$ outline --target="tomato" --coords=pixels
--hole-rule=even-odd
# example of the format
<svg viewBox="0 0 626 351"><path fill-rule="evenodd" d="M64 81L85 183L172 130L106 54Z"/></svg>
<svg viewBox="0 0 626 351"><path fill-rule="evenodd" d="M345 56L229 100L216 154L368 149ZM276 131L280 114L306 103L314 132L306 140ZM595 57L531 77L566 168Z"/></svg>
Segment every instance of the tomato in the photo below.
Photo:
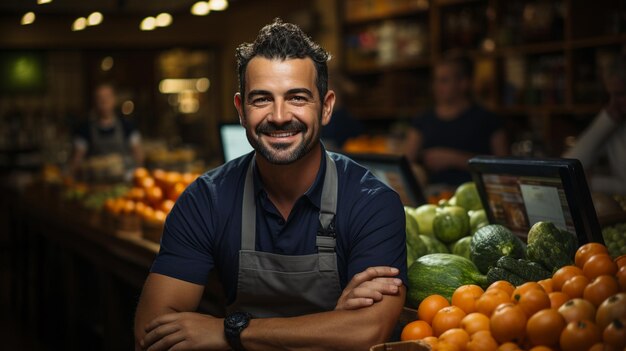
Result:
<svg viewBox="0 0 626 351"><path fill-rule="evenodd" d="M611 258L608 254L598 254L589 258L585 264L583 268L584 275L590 279L594 279L601 275L607 275L614 276L617 272L617 265Z"/></svg>
<svg viewBox="0 0 626 351"><path fill-rule="evenodd" d="M574 321L569 323L562 332L560 336L560 346L562 351L586 351L596 343L602 340L600 329L592 322L588 320L580 320L578 321Z"/></svg>
<svg viewBox="0 0 626 351"><path fill-rule="evenodd" d="M451 306L450 305L447 299L440 295L430 295L421 302L418 307L417 314L419 319L431 324L433 318L438 311L445 307Z"/></svg>
<svg viewBox="0 0 626 351"><path fill-rule="evenodd" d="M538 281L538 284L542 286L542 287L546 293L550 293L554 291L553 286L553 282L552 278L547 278L549 279L546 279Z"/></svg>
<svg viewBox="0 0 626 351"><path fill-rule="evenodd" d="M515 343L511 342L507 342L502 344L498 347L497 351L516 351L520 350L520 347Z"/></svg>
<svg viewBox="0 0 626 351"><path fill-rule="evenodd" d="M605 300L609 297L614 295L619 292L619 288L617 280L614 277L606 275L601 275L596 278L584 289L583 298L589 301L597 307Z"/></svg>
<svg viewBox="0 0 626 351"><path fill-rule="evenodd" d="M603 340L605 344L614 348L618 350L622 350L626 348L626 317L622 319L615 319L604 329L603 334Z"/></svg>
<svg viewBox="0 0 626 351"><path fill-rule="evenodd" d="M485 330L481 330L470 336L470 341L467 345L466 350L469 351L496 351L498 347L498 344L489 331Z"/></svg>
<svg viewBox="0 0 626 351"><path fill-rule="evenodd" d="M579 298L575 298L568 301L561 306L557 311L563 316L567 323L582 320L594 320L596 313L596 308L588 301Z"/></svg>
<svg viewBox="0 0 626 351"><path fill-rule="evenodd" d="M401 335L401 341L414 340L419 340L433 335L433 331L430 325L424 321L418 320L407 324L403 329Z"/></svg>
<svg viewBox="0 0 626 351"><path fill-rule="evenodd" d="M515 303L517 303L523 294L530 290L538 289L539 290L544 291L543 287L539 284L536 282L527 282L523 284L516 287L516 288L511 296L511 301Z"/></svg>
<svg viewBox="0 0 626 351"><path fill-rule="evenodd" d="M553 349L549 347L545 346L541 345L543 346L536 346L530 349L529 351L553 351Z"/></svg>
<svg viewBox="0 0 626 351"><path fill-rule="evenodd" d="M433 334L438 337L446 331L455 328L459 328L462 319L466 316L465 312L458 307L454 306L449 306L442 309L436 313L432 321Z"/></svg>
<svg viewBox="0 0 626 351"><path fill-rule="evenodd" d="M504 291L499 289L492 289L485 292L482 296L477 299L475 307L478 312L490 317L497 306L503 303L510 302L510 295Z"/></svg>
<svg viewBox="0 0 626 351"><path fill-rule="evenodd" d="M587 351L605 351L605 344L601 342L595 344Z"/></svg>
<svg viewBox="0 0 626 351"><path fill-rule="evenodd" d="M490 327L492 335L498 342L503 343L509 341L520 343L524 337L526 328L527 318L522 308L512 303L506 303L498 306L494 312L490 319Z"/></svg>
<svg viewBox="0 0 626 351"><path fill-rule="evenodd" d="M587 260L591 257L597 254L608 254L608 250L606 246L598 243L588 243L583 245L576 251L575 258L575 265L582 269Z"/></svg>
<svg viewBox="0 0 626 351"><path fill-rule="evenodd" d="M434 336L430 336L425 338L421 340L430 345L432 350L437 350L438 338Z"/></svg>
<svg viewBox="0 0 626 351"><path fill-rule="evenodd" d="M570 265L568 266L564 266L559 269L554 273L552 278L553 282L553 287L554 291L561 291L563 284L569 279L577 275L583 275L583 269L576 266Z"/></svg>
<svg viewBox="0 0 626 351"><path fill-rule="evenodd" d="M612 296L605 300L598 308L597 313L595 317L596 324L600 329L604 330L609 323L615 319L621 319L626 317L626 293L619 293Z"/></svg>
<svg viewBox="0 0 626 351"><path fill-rule="evenodd" d="M566 294L572 298L579 298L583 297L584 290L590 281L586 276L582 275L577 275L567 280L563 285L561 291Z"/></svg>
<svg viewBox="0 0 626 351"><path fill-rule="evenodd" d="M482 288L477 285L463 285L456 289L452 296L451 304L460 308L467 314L475 312L475 306L476 300L485 292Z"/></svg>
<svg viewBox="0 0 626 351"><path fill-rule="evenodd" d="M553 292L548 294L550 301L551 308L556 309L557 309L571 298L566 294L562 292L556 291Z"/></svg>
<svg viewBox="0 0 626 351"><path fill-rule="evenodd" d="M619 256L614 260L616 264L618 267L619 268L626 266L626 254Z"/></svg>
<svg viewBox="0 0 626 351"><path fill-rule="evenodd" d="M470 336L474 334L479 331L490 331L490 319L485 315L481 313L475 312L467 315L462 319L460 324L461 328L465 330Z"/></svg>
<svg viewBox="0 0 626 351"><path fill-rule="evenodd" d="M553 347L559 345L559 338L562 331L567 325L562 315L555 309L548 308L537 312L529 318L526 327L526 333L532 345L543 345Z"/></svg>
<svg viewBox="0 0 626 351"><path fill-rule="evenodd" d="M620 267L616 275L617 281L618 279L618 284L622 292L626 292L626 266L621 266L623 267ZM626 255L624 256L625 258L626 256Z"/></svg>
<svg viewBox="0 0 626 351"><path fill-rule="evenodd" d="M487 289L487 291L491 290L492 289L499 289L505 291L509 296L512 295L513 291L515 290L515 286L509 282L504 280L500 280L491 284Z"/></svg>
<svg viewBox="0 0 626 351"><path fill-rule="evenodd" d="M470 338L469 334L464 330L459 328L453 328L446 331L439 336L439 342L443 342L452 344L457 346L459 350L464 350L469 342Z"/></svg>
<svg viewBox="0 0 626 351"><path fill-rule="evenodd" d="M548 295L545 291L538 289L531 289L522 294L517 304L522 308L528 318L537 312L544 309L550 308L551 303L550 299Z"/></svg>

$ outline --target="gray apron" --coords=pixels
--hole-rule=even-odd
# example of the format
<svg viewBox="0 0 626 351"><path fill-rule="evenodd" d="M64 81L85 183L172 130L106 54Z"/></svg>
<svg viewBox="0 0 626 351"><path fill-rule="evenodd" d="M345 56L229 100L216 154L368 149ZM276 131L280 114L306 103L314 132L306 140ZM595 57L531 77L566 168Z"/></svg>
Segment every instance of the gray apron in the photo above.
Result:
<svg viewBox="0 0 626 351"><path fill-rule="evenodd" d="M256 229L256 210L254 194L253 175L254 157L247 171L244 189L242 214L241 249L239 253L239 265L237 295L234 303L227 307L228 312L240 311L249 313L257 318L280 317L290 317L333 310L341 293L335 249L336 242L334 224L337 200L337 172L335 162L326 153L326 169L319 215L320 225L316 236L317 254L289 256L255 251Z"/></svg>
<svg viewBox="0 0 626 351"><path fill-rule="evenodd" d="M91 156L102 156L112 154L118 154L123 158L125 169L129 169L133 167L133 161L130 155L130 151L125 140L123 127L121 121L116 117L113 129L114 129L113 135L104 137L98 132L97 122L94 118L90 124L90 133L92 144L89 151Z"/></svg>

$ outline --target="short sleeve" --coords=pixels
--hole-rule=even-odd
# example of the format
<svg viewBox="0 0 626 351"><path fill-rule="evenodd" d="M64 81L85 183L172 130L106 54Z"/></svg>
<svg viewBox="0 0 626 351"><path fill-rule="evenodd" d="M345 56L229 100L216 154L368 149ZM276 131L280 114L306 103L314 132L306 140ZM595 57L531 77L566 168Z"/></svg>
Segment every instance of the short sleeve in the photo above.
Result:
<svg viewBox="0 0 626 351"><path fill-rule="evenodd" d="M370 267L377 266L390 266L400 269L399 277L408 287L407 270L405 218L403 207L398 194L390 190L383 190L359 204L356 205L352 213L358 214L350 224L355 231L352 238L352 245L348 259L348 270L347 281L351 280L354 275Z"/></svg>
<svg viewBox="0 0 626 351"><path fill-rule="evenodd" d="M166 219L160 250L151 268L151 273L157 273L200 285L205 285L209 272L214 268L214 261L212 252L213 242L214 219L212 215L209 188L202 180L197 180L183 193Z"/></svg>

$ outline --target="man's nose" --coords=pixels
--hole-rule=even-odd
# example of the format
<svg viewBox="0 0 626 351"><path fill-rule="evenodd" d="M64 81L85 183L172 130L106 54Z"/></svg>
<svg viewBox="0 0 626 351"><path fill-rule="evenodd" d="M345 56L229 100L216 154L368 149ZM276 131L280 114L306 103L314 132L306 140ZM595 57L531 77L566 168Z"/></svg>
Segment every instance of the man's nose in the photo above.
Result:
<svg viewBox="0 0 626 351"><path fill-rule="evenodd" d="M274 104L273 103L273 108L271 113L268 117L268 121L278 124L282 124L290 122L292 118L292 115L288 108L287 104L282 100L276 100Z"/></svg>

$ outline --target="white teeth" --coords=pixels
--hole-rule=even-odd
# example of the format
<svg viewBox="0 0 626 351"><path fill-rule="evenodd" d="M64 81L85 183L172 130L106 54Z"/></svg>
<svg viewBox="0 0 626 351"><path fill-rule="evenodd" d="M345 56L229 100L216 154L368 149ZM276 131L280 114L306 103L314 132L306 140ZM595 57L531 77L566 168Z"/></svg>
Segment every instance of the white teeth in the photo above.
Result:
<svg viewBox="0 0 626 351"><path fill-rule="evenodd" d="M296 134L296 132L283 132L281 133L272 133L268 134L272 137L279 138L284 138L292 136Z"/></svg>

